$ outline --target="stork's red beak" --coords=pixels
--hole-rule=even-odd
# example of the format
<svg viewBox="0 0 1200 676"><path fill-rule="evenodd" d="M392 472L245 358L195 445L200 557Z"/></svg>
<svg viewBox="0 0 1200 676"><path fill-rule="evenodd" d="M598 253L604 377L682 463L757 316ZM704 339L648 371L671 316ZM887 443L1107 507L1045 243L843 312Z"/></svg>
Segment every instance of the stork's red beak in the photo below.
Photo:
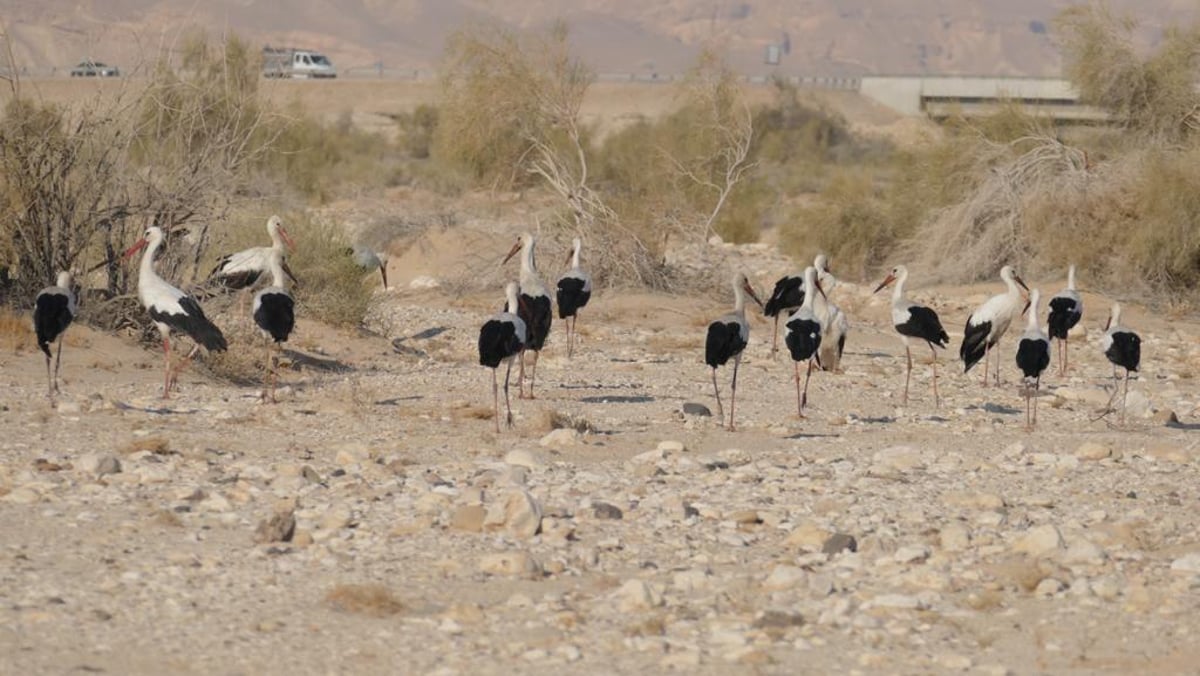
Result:
<svg viewBox="0 0 1200 676"><path fill-rule="evenodd" d="M828 300L827 294L825 292L822 286L818 277L815 281L816 288L824 299Z"/></svg>
<svg viewBox="0 0 1200 676"><path fill-rule="evenodd" d="M503 263L507 263L522 247L522 241L518 239L518 240L511 249L508 253L504 259Z"/></svg>
<svg viewBox="0 0 1200 676"><path fill-rule="evenodd" d="M762 308L763 304L750 284L748 280L744 282L743 287L744 291Z"/></svg>
<svg viewBox="0 0 1200 676"><path fill-rule="evenodd" d="M1103 329L1106 333L1110 328L1112 319L1111 314L1106 320L1106 322Z"/></svg>
<svg viewBox="0 0 1200 676"><path fill-rule="evenodd" d="M148 240L144 238L139 240L122 254L122 260L127 260L143 248L148 244Z"/></svg>
<svg viewBox="0 0 1200 676"><path fill-rule="evenodd" d="M1014 273L1013 277L1017 284L1028 293L1029 289L1026 284L1019 275Z"/></svg>
<svg viewBox="0 0 1200 676"><path fill-rule="evenodd" d="M873 293L876 293L890 285L896 278L894 274L889 273L883 281L874 289Z"/></svg>
<svg viewBox="0 0 1200 676"><path fill-rule="evenodd" d="M290 251L294 251L295 247L294 240L290 236L284 227L282 225L278 227L278 231L285 244L286 248Z"/></svg>
<svg viewBox="0 0 1200 676"><path fill-rule="evenodd" d="M574 250L572 249L568 251L567 257L565 262L568 266L571 263L574 257Z"/></svg>

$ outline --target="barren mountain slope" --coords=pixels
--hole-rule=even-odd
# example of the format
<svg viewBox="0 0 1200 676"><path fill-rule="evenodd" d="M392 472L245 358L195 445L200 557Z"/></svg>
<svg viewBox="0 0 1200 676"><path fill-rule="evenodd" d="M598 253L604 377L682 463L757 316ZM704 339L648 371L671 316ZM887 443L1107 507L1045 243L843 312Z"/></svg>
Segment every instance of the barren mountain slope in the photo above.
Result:
<svg viewBox="0 0 1200 676"><path fill-rule="evenodd" d="M745 71L762 71L765 46L784 42L790 47L779 68L786 73L846 74L872 72L994 73L1044 76L1058 72L1058 55L1050 32L1053 17L1070 3L1065 0L916 0L899 4L880 0L749 0L743 3L684 0L650 3L621 0L577 0L569 4L542 0L404 0L396 3L377 0L300 0L284 4L262 0L218 0L202 3L180 0L8 0L5 15L18 64L37 72L67 67L88 55L130 67L173 45L184 27L201 26L213 32L232 30L257 42L305 45L326 51L341 68L365 68L380 61L390 68L428 68L436 64L447 36L466 22L483 21L528 28L562 17L571 23L580 51L596 69L606 72L676 72L686 68L699 45L712 38L729 49L733 63ZM1196 18L1196 9L1184 0L1113 0L1115 9L1139 12L1149 42L1169 23Z"/></svg>

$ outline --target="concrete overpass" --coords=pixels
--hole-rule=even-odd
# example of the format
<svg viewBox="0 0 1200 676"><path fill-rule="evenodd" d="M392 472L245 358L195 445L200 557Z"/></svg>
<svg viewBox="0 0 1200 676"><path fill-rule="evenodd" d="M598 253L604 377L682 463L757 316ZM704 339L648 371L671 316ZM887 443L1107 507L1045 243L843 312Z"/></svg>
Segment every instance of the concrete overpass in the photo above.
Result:
<svg viewBox="0 0 1200 676"><path fill-rule="evenodd" d="M1064 79L1042 78L948 76L862 76L859 80L859 90L861 94L906 115L925 115L939 120L953 115L980 116L992 113L1005 103L1020 103L1028 112L1065 122L1105 122L1111 119L1105 111L1080 103L1078 93L1070 82Z"/></svg>

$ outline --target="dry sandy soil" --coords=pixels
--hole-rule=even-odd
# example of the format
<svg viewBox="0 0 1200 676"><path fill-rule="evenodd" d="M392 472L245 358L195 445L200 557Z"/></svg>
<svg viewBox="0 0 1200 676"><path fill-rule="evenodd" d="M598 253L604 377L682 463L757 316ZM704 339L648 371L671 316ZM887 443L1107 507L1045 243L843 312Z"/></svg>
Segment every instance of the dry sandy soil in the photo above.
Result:
<svg viewBox="0 0 1200 676"><path fill-rule="evenodd" d="M831 294L853 317L844 374L815 374L807 419L797 419L789 359L769 357L770 323L756 315L739 382L736 433L709 417L681 413L688 401L713 406L708 370L701 360L704 324L727 308L708 299L598 292L579 323L583 339L574 359L566 359L560 322L539 365L536 400L514 400L516 426L497 435L491 427L489 372L474 362L478 326L499 305L501 282L517 270L498 266L509 239L495 234L492 244L457 247L494 252L478 293L407 290L405 277L452 272L444 256L392 270L402 288L379 294L370 332L344 333L302 321L293 340L279 405L260 404L258 386L215 381L199 367L185 374L176 399L159 401L159 353L124 339L72 326L63 363L64 391L55 408L47 402L40 354L8 345L0 355L0 599L0 652L5 673L771 673L1164 673L1193 671L1200 658L1200 527L1195 518L1200 479L1196 448L1200 324L1131 307L1127 322L1144 336L1143 371L1132 385L1130 419L1122 430L1103 411L1110 370L1097 348L1107 302L1090 294L1068 377L1046 377L1037 432L1025 432L1009 337L1003 353L1006 385L986 389L942 355L942 408L932 408L926 364L917 366L909 407L899 406L903 351L887 325L888 301L867 284L843 283ZM968 309L999 285L928 289L914 269L910 294L937 307L956 342ZM787 263L765 246L725 250L763 291ZM296 519L290 541L262 542L255 529L280 512ZM231 332L245 319L222 313L217 320ZM542 261L560 261L562 252L547 246ZM1062 280L1038 280L1050 293Z"/></svg>

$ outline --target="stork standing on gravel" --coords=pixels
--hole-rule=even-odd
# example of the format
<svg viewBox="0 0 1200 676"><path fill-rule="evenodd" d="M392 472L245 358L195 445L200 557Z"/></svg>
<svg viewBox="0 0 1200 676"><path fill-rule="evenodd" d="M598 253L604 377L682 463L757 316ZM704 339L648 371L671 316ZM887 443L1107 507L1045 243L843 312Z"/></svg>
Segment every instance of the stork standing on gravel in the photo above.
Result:
<svg viewBox="0 0 1200 676"><path fill-rule="evenodd" d="M48 397L52 398L55 393L59 392L58 376L61 359L63 334L76 316L76 299L71 287L72 278L70 272L62 271L57 274L56 285L44 288L36 296L33 314L33 321L38 347L44 353L47 373ZM54 367L51 376L51 357L50 344L57 340L58 344Z"/></svg>
<svg viewBox="0 0 1200 676"><path fill-rule="evenodd" d="M262 289L255 295L252 310L253 319L258 326L266 341L265 375L268 382L263 394L264 400L275 403L275 393L277 377L272 351L281 348L281 344L287 341L295 326L294 301L287 288L285 274L282 268L282 253L277 253L272 256L270 263L272 278L272 286Z"/></svg>
<svg viewBox="0 0 1200 676"><path fill-rule="evenodd" d="M1060 375L1065 374L1068 367L1068 344L1069 332L1081 319L1083 307L1082 299L1076 288L1075 274L1076 268L1074 264L1069 265L1067 287L1052 297L1049 302L1050 310L1048 320L1049 338L1059 340L1058 358Z"/></svg>
<svg viewBox="0 0 1200 676"><path fill-rule="evenodd" d="M580 267L581 238L574 238L572 252L567 261L572 267L558 280L556 298L559 317L565 321L567 330L568 352L568 357L573 356L573 345L578 311L586 305L590 299L592 285L590 275Z"/></svg>
<svg viewBox="0 0 1200 676"><path fill-rule="evenodd" d="M1027 327L1019 341L1016 356L1016 363L1024 376L1024 390L1026 402L1026 429L1031 430L1037 425L1037 397L1040 386L1040 376L1050 363L1050 339L1040 327L1038 321L1038 307L1041 295L1037 288L1031 291ZM1032 397L1033 403L1031 421L1030 414L1030 401Z"/></svg>
<svg viewBox="0 0 1200 676"><path fill-rule="evenodd" d="M283 270L289 277L293 277L284 260L285 249L294 250L294 243L284 227L280 217L274 214L267 222L267 231L273 244L268 247L254 247L221 257L210 274L206 284L233 290L239 290L252 287L261 279L271 274L272 259L278 255Z"/></svg>
<svg viewBox="0 0 1200 676"><path fill-rule="evenodd" d="M1115 385L1117 378L1116 367L1125 369L1120 422L1123 427L1125 420L1125 407L1128 389L1129 372L1139 370L1141 351L1140 346L1141 340L1138 334L1120 325L1121 308L1119 303L1113 303L1110 316L1105 328L1105 333L1101 344L1107 359L1113 364L1114 398L1116 394Z"/></svg>
<svg viewBox="0 0 1200 676"><path fill-rule="evenodd" d="M819 350L823 339L821 321L814 311L817 293L824 293L817 278L817 268L809 266L803 273L804 287L804 301L790 316L785 326L786 330L785 343L788 348L794 363L794 373L797 398L798 417L804 418L803 410L807 400L807 389L813 368L814 360L820 366ZM800 362L808 362L803 391L801 391L799 366Z"/></svg>
<svg viewBox="0 0 1200 676"><path fill-rule="evenodd" d="M519 304L517 314L525 324L527 333L525 347L519 358L519 398L524 398L524 352L531 349L534 353L532 364L528 398L533 399L537 362L550 330L552 319L552 307L551 298L537 272L535 256L535 239L531 233L523 233L504 259L504 264L521 251L520 288Z"/></svg>
<svg viewBox="0 0 1200 676"><path fill-rule="evenodd" d="M1002 337L1008 330L1014 317L1022 313L1022 288L1027 292L1028 288L1011 266L1005 265L1000 269L1000 277L1007 287L1005 292L991 297L971 314L966 323L963 339L960 349L960 356L964 364L964 374L982 359L984 363L983 385L987 386L988 358ZM1000 355L996 354L995 385L1000 383Z"/></svg>
<svg viewBox="0 0 1200 676"><path fill-rule="evenodd" d="M492 369L492 385L494 404L496 433L500 432L497 377L496 370L502 361L506 363L506 374L504 385L507 426L511 428L513 420L509 395L509 385L512 363L524 350L526 338L526 324L518 315L519 307L519 285L515 282L510 282L506 288L506 305L505 310L493 316L481 327L478 345L480 364Z"/></svg>
<svg viewBox="0 0 1200 676"><path fill-rule="evenodd" d="M764 316L774 317L774 324L771 354L776 355L777 349L779 316L787 317L803 304L805 296L803 274L800 275L786 275L777 280L773 290L764 307ZM818 274L818 278L822 285L832 288L835 282L828 269L828 259L826 255L818 254L813 262Z"/></svg>
<svg viewBox="0 0 1200 676"><path fill-rule="evenodd" d="M749 326L745 316L745 297L747 293L761 308L762 304L744 273L738 272L733 275L732 283L735 299L733 311L720 317L708 325L705 348L705 362L712 370L712 379L718 410L718 416L724 423L724 413L716 378L717 367L724 365L732 358L734 363L731 385L731 407L728 427L729 431L735 431L736 383L741 356L748 342Z"/></svg>
<svg viewBox="0 0 1200 676"><path fill-rule="evenodd" d="M157 276L153 266L154 257L163 241L163 231L155 225L146 229L143 237L123 254L123 259L128 259L140 250L146 248L140 263L138 286L139 299L148 312L162 338L164 354L164 379L163 398L167 399L175 378L202 346L210 351L221 352L227 349L227 342L220 330L205 315L201 307L195 299ZM174 373L171 368L170 341L170 331L182 333L192 338L197 344Z"/></svg>
<svg viewBox="0 0 1200 676"><path fill-rule="evenodd" d="M898 264L875 289L875 294L894 283L892 298L892 321L895 329L901 338L906 350L906 375L904 392L902 402L906 406L912 367L911 351L908 339L912 338L925 341L931 349L932 358L933 390L936 408L940 407L937 386L937 353L935 347L946 348L950 339L934 310L923 305L911 301L904 296L904 286L908 277L907 267Z"/></svg>
<svg viewBox="0 0 1200 676"><path fill-rule="evenodd" d="M837 285L837 279L829 272L827 257L822 253L813 261L817 276L816 282L821 294L813 299L813 311L821 324L821 340L818 364L822 370L835 372L839 371L849 326L848 318L841 308L828 299L827 293Z"/></svg>

